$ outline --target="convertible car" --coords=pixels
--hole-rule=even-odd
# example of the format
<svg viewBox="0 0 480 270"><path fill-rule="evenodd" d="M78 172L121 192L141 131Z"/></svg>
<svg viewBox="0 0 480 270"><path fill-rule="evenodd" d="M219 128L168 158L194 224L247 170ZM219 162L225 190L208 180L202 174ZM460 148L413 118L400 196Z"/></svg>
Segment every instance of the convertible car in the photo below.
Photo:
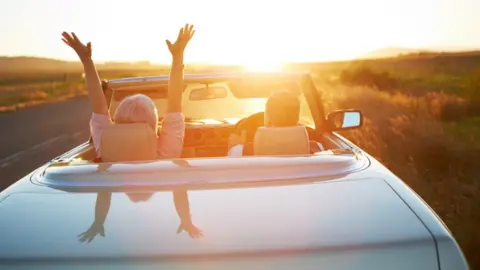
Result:
<svg viewBox="0 0 480 270"><path fill-rule="evenodd" d="M98 160L91 140L54 159L21 179L0 194L0 269L423 269L468 269L468 265L454 237L434 211L409 187L375 159L338 134L339 130L359 128L364 120L361 112L351 109L326 113L322 104L322 90L316 88L311 77L302 73L242 73L226 74L186 75L183 102L186 126L182 158L159 160L139 158L135 161L126 161L125 152L155 149L145 132L119 128L114 126L102 133L102 160ZM112 113L121 100L130 94L143 93L154 99L162 116L166 107L168 76L105 80L103 87ZM272 92L281 90L295 93L301 102L300 126L274 129L263 126L265 102ZM229 134L247 131L247 140L242 158L227 156Z"/></svg>

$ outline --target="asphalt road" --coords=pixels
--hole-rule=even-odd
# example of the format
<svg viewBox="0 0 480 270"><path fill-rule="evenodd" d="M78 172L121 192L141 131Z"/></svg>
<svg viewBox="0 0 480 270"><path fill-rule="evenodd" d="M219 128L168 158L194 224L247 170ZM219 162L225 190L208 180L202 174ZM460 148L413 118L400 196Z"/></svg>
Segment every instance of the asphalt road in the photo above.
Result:
<svg viewBox="0 0 480 270"><path fill-rule="evenodd" d="M88 124L91 113L91 108L87 97L80 97L58 103L46 104L21 110L16 112L4 113L0 114L0 190L4 189L32 171L57 156L88 140L89 136Z"/></svg>

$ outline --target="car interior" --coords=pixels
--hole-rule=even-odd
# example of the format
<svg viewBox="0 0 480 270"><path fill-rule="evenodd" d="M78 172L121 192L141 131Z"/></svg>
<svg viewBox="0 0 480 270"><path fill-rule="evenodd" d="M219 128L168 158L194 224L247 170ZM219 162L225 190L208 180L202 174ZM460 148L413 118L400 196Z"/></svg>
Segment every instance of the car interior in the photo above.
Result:
<svg viewBox="0 0 480 270"><path fill-rule="evenodd" d="M313 128L301 125L290 127L279 127L273 128L265 127L261 125L249 125L249 131L247 131L247 142L244 147L244 156L277 155L308 155L325 150L339 148L334 142L325 138L315 141L315 132ZM157 138L149 125L139 123L135 124L109 125L105 128L102 134L102 142L101 146L102 162L138 161L156 159ZM228 152L228 136L237 130L237 125L223 124L187 125L185 132L184 145L181 158L226 157ZM96 161L96 152L92 144L74 157L78 160L88 161ZM319 142L323 149L319 149ZM249 122L238 122L241 124Z"/></svg>
<svg viewBox="0 0 480 270"><path fill-rule="evenodd" d="M247 137L243 152L243 156L282 155L310 155L325 150L338 148L337 144L323 136L318 136L312 123L289 127L264 127L264 103L260 102L258 108L244 118L232 120L223 112L235 110L233 103L229 103L228 98L239 100L260 97L266 99L275 89L285 89L285 84L260 85L259 90L240 91L234 89L244 89L245 85L237 86L230 84L226 87L221 84L207 85L192 84L186 86L184 90L184 112L186 125L183 150L181 158L193 158L226 157L228 152L228 139L231 134L246 131ZM102 134L101 152L102 156L100 161L97 157L92 143L71 159L77 162L114 162L152 160L156 159L157 140L155 134L147 124L117 124L106 127ZM132 94L143 93L151 97L159 109L159 115L163 115L162 108L166 108L167 86L163 85L130 86L125 90L115 91L109 103L110 115L114 115L114 111L123 98ZM305 100L300 113L311 116ZM303 97L298 85L290 86L290 90L299 92L299 96ZM201 107L202 117L189 117L197 114ZM161 129L162 118L158 123ZM249 96L253 91L256 96ZM252 89L252 85L247 88Z"/></svg>

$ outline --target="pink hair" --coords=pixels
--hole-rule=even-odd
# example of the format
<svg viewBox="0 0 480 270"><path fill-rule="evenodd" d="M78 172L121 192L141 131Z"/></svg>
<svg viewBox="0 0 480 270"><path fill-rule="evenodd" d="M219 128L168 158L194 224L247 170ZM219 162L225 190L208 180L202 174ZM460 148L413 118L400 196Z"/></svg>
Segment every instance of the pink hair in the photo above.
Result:
<svg viewBox="0 0 480 270"><path fill-rule="evenodd" d="M156 133L158 129L158 112L155 104L151 98L145 95L141 94L137 94L135 95L129 96L122 100L115 112L114 119L115 123L119 124L126 123L148 123Z"/></svg>

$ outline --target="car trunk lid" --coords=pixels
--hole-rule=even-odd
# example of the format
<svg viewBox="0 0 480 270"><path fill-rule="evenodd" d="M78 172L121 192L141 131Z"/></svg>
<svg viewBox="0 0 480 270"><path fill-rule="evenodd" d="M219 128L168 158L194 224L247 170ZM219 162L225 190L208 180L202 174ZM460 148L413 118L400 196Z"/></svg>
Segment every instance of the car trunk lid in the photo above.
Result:
<svg viewBox="0 0 480 270"><path fill-rule="evenodd" d="M135 261L141 261L144 266L176 268L182 266L193 268L206 264L211 268L239 267L258 268L268 261L276 269L299 267L304 268L317 267L341 269L348 266L358 269L438 269L435 246L432 236L411 210L382 179L364 179L347 181L313 182L296 185L207 190L160 192L147 196L143 193L113 193L107 203L101 202L108 210L104 217L105 238L99 235L89 243L81 243L76 236L88 230L95 219L101 220L102 214L96 210L97 193L73 193L41 194L13 193L0 204L0 264L32 265L41 262L49 268L64 266L70 262L96 265L104 269L115 266L121 268ZM190 215L193 225L203 231L203 237L194 240L185 232L177 233L181 220L188 223Z"/></svg>

